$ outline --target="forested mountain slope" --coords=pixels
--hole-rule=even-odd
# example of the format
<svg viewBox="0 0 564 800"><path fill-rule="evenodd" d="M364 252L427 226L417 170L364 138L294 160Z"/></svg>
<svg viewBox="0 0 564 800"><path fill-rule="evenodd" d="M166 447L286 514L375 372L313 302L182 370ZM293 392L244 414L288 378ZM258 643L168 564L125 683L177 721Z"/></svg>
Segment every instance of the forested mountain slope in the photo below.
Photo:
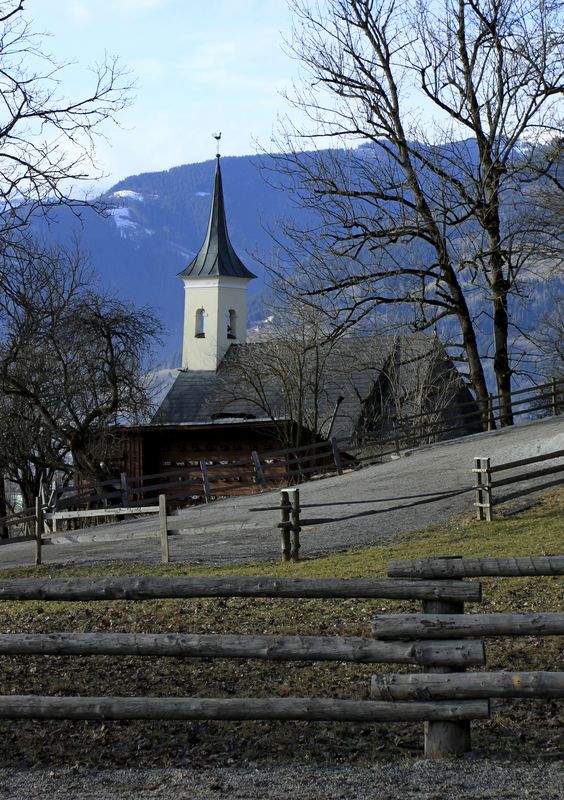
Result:
<svg viewBox="0 0 564 800"><path fill-rule="evenodd" d="M108 209L104 216L87 209L78 220L67 208L58 212L46 228L44 222L39 223L41 235L66 242L78 239L102 285L140 305L150 304L165 324L166 336L159 358L164 365L178 366L181 341L183 306L183 286L177 275L200 248L205 234L210 206L215 158L205 162L174 167L166 171L131 176L119 182L100 197ZM285 179L273 169L273 158L267 155L221 158L226 209L231 240L240 257L259 278L250 285L249 323L255 323L269 313L264 303L265 271L263 265L280 257L280 247L271 234L280 239L282 220L291 216L301 222L307 212L299 207L297 196L288 186L280 188ZM514 318L522 329L534 329L539 319L551 306L559 278L555 277L528 287L526 300L518 298L513 310ZM369 146L363 146L355 152L371 157Z"/></svg>

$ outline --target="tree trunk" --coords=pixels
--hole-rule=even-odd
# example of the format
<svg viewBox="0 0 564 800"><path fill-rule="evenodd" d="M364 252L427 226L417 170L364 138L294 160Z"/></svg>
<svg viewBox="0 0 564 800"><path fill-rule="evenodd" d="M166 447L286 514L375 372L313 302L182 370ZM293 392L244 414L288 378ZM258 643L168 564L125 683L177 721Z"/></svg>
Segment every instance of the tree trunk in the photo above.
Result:
<svg viewBox="0 0 564 800"><path fill-rule="evenodd" d="M3 473L0 473L0 518L7 516L7 507L5 489L5 484L4 477ZM0 539L7 539L9 534L8 533L8 528L5 524L0 524Z"/></svg>
<svg viewBox="0 0 564 800"><path fill-rule="evenodd" d="M464 349L468 363L470 383L475 392L479 407L482 429L487 432L489 423L488 404L489 396L476 336L476 333L465 298L457 282L455 285L451 285L451 291L458 309L457 316L462 333Z"/></svg>
<svg viewBox="0 0 564 800"><path fill-rule="evenodd" d="M494 286L493 315L495 351L494 364L499 399L500 417L501 427L509 426L514 424L511 401L511 370L508 349L508 328L507 295L504 289L498 295Z"/></svg>

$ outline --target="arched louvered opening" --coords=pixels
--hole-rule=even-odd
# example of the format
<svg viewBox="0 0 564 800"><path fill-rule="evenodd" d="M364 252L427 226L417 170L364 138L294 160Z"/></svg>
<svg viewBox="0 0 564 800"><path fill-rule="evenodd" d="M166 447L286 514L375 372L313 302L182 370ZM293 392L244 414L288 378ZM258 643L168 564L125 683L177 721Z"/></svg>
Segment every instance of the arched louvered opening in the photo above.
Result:
<svg viewBox="0 0 564 800"><path fill-rule="evenodd" d="M235 309L229 309L228 315L227 336L228 339L237 339L237 315Z"/></svg>
<svg viewBox="0 0 564 800"><path fill-rule="evenodd" d="M203 307L196 310L195 323L195 338L205 338L205 311Z"/></svg>

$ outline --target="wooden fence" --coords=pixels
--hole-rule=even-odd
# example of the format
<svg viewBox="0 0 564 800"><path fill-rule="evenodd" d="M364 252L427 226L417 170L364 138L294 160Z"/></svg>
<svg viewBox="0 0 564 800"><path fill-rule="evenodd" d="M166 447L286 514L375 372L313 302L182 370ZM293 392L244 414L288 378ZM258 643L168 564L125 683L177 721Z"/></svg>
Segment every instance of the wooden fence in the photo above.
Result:
<svg viewBox="0 0 564 800"><path fill-rule="evenodd" d="M461 413L454 417L446 417L436 408L421 413L395 417L390 420L389 425L390 430L384 432L376 438L362 440L362 447L375 452L365 455L356 455L357 460L361 462L398 453L403 450L481 430L494 430L500 423L501 395L489 395L486 408L480 409L475 399L458 405ZM529 417L543 414L557 416L564 408L564 379L553 379L547 383L514 391L510 394L514 418L525 416Z"/></svg>
<svg viewBox="0 0 564 800"><path fill-rule="evenodd" d="M35 523L36 517L35 507L28 507L30 508L25 508L16 513L0 518L0 524L7 529L14 527L28 526Z"/></svg>
<svg viewBox="0 0 564 800"><path fill-rule="evenodd" d="M171 509L167 495L161 493L158 498L158 505L143 507L90 510L67 512L45 513L38 498L35 514L28 518L35 522L34 551L34 562L36 566L42 564L42 549L46 521L52 523L52 530L56 530L56 520L71 518L76 519L101 517L106 518L111 514L118 516L129 514L158 514L158 531L162 563L169 563L169 536L190 532L189 526L178 527L178 519L175 511ZM281 490L281 504L282 520L278 525L281 531L281 548L283 561L298 561L300 545L300 512L298 487Z"/></svg>
<svg viewBox="0 0 564 800"><path fill-rule="evenodd" d="M15 655L141 655L219 658L254 658L285 661L295 660L374 663L378 662L459 667L464 664L480 665L484 660L483 645L479 642L435 642L431 640L382 644L370 638L319 636L144 634L107 633L85 634L12 634L0 635L0 653ZM0 718L67 719L279 719L372 721L457 720L488 717L489 701L429 701L400 703L328 698L278 697L257 698L65 697L11 695L0 697ZM174 599L194 597L379 598L422 600L441 598L449 601L476 602L481 596L479 585L460 581L445 582L379 579L314 579L255 577L205 577L183 578L143 577L58 580L22 579L0 581L0 600L91 601L119 599Z"/></svg>
<svg viewBox="0 0 564 800"><path fill-rule="evenodd" d="M129 514L159 514L159 533L161 548L161 560L167 564L169 560L169 536L181 533L189 529L174 527L174 511L170 495L160 494L155 505L136 505L131 500L133 491L125 476L122 476L120 499L131 504L127 507L88 509L45 512L38 497L36 503L35 514L11 518L11 520L35 521L35 565L42 564L42 542L45 531L45 523L50 522L52 531L56 530L58 521L65 519L89 519L102 517L106 521L110 516L119 517ZM564 471L564 449L503 464L492 466L489 458L475 457L472 471L475 476L475 504L478 520L492 520L494 504L493 489L559 474ZM283 561L298 561L300 545L300 506L298 487L286 488L281 491L281 520L278 524L281 534L281 547ZM493 480L492 475L511 469L517 469L545 461L559 461L559 463L525 474L521 473L499 480ZM530 492L562 484L562 476L503 496L498 502L514 499ZM150 485L151 490L161 489L168 484L159 483ZM331 443L332 454L338 453L337 445ZM342 471L340 460L335 456L338 470ZM173 493L172 498L177 499Z"/></svg>
<svg viewBox="0 0 564 800"><path fill-rule="evenodd" d="M57 520L82 519L88 517L141 513L139 509L158 502L158 496L165 492L169 503L183 505L210 502L218 498L253 493L266 489L297 484L315 475L343 473L342 459L337 441L333 439L297 447L259 453L253 450L249 461L211 462L203 458L191 467L134 477L123 474L117 479L62 488L55 493L55 505L48 518L56 524ZM84 506L91 514L84 514Z"/></svg>
<svg viewBox="0 0 564 800"><path fill-rule="evenodd" d="M438 668L434 664L419 674L373 675L371 696L376 699L403 702L421 699L488 699L499 697L529 698L564 697L564 672L483 672L466 674L463 669ZM384 642L402 639L456 640L477 637L533 635L537 637L564 634L564 613L540 613L508 614L494 613L465 615L463 602L440 599L423 601L423 614L376 615L373 622L373 635ZM449 581L469 577L517 577L533 575L564 575L564 556L486 559L442 558L389 562L387 575L394 578ZM460 753L470 748L470 723L464 720L447 723L428 723L426 756L440 756L445 750Z"/></svg>
<svg viewBox="0 0 564 800"><path fill-rule="evenodd" d="M477 636L564 633L564 614L476 615L463 617L464 603L481 600L481 586L454 578L466 570L465 559L441 559L429 562L432 575L438 568L441 578L424 578L426 562L402 562L390 565L389 573L411 572L416 578L356 579L324 579L253 577L174 577L43 579L17 579L0 581L0 600L87 601L170 599L201 597L354 598L422 600L422 614L376 615L373 638L335 636L146 634L112 633L0 634L0 655L140 655L166 657L251 658L285 661L293 660L413 664L424 668L424 675L373 676L371 701L308 697L216 698L0 696L0 718L65 719L276 719L378 721L425 720L425 753L428 758L463 753L470 748L469 720L489 717L491 697L564 697L564 673L480 673L478 679L461 671L467 667L485 664L484 644ZM512 559L498 574L523 574L533 565L535 574L564 574L564 556L550 559ZM489 561L483 565L487 575L494 574Z"/></svg>
<svg viewBox="0 0 564 800"><path fill-rule="evenodd" d="M477 510L477 520L483 520L492 521L494 504L518 498L529 493L561 484L564 479L561 474L564 470L564 449L527 458L495 465L491 465L489 457L475 457L472 471L475 476L475 506ZM560 477L529 487L523 487L494 501L493 495L494 489L544 477L556 475L560 473ZM529 465L540 463L546 461L556 461L560 462L550 466L525 473L519 473L502 479L492 478L493 475L510 470L516 470Z"/></svg>

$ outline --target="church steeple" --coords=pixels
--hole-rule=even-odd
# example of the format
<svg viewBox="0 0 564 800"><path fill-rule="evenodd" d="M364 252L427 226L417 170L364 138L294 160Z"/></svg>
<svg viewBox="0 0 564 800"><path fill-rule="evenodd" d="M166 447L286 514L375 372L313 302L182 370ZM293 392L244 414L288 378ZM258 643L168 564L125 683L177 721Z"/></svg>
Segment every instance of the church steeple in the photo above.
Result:
<svg viewBox="0 0 564 800"><path fill-rule="evenodd" d="M207 231L202 247L196 256L178 276L184 281L185 299L183 356L182 369L210 371L215 370L232 342L246 342L247 310L246 292L249 281L256 277L243 263L236 253L229 238L225 211L219 151L217 157L212 201Z"/></svg>
<svg viewBox="0 0 564 800"><path fill-rule="evenodd" d="M183 279L190 279L213 276L225 276L245 278L249 280L257 277L247 269L236 253L229 239L225 211L220 163L220 154L217 158L212 202L206 236L203 244L198 254L178 276Z"/></svg>

